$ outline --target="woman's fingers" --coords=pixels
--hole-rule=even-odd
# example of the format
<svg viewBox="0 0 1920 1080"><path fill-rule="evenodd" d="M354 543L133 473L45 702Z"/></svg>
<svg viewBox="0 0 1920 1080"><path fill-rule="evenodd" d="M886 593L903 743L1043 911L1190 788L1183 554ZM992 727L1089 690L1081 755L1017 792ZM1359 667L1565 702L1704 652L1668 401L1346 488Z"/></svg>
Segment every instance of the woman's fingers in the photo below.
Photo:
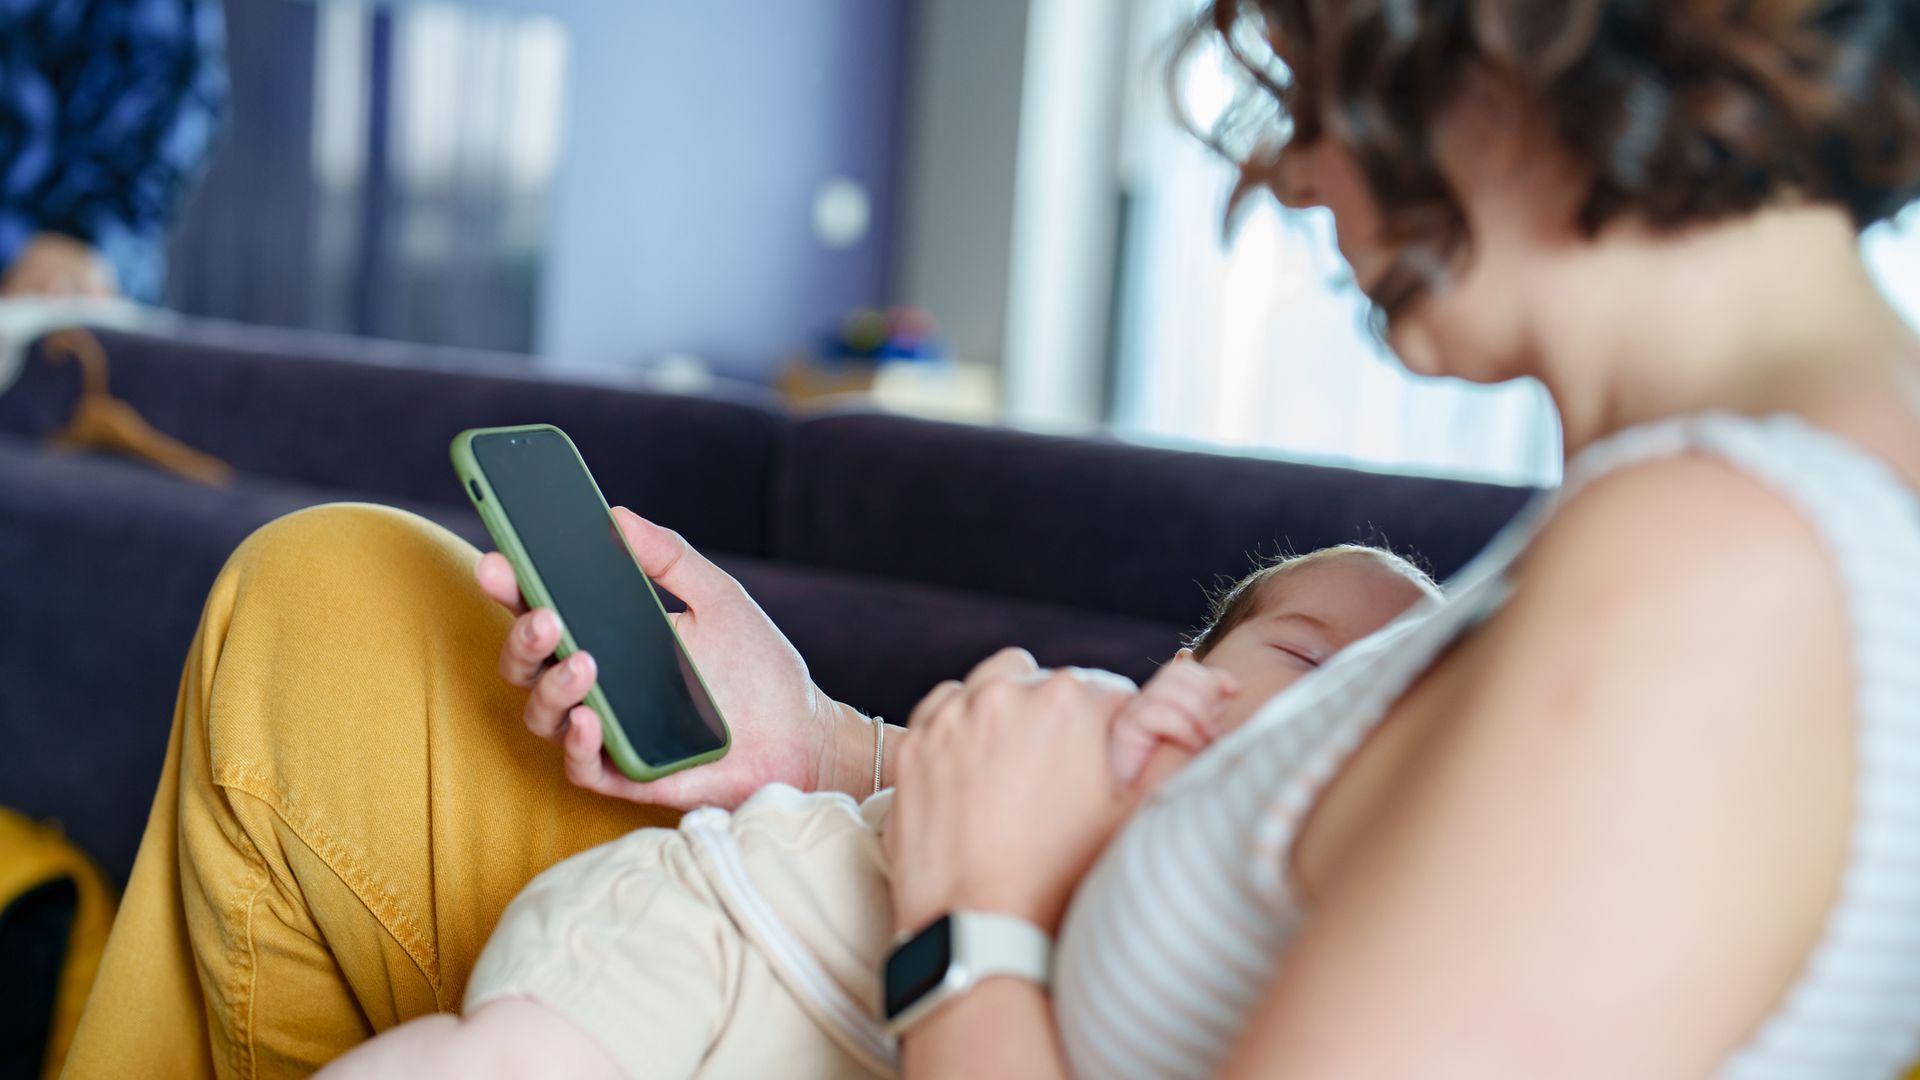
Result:
<svg viewBox="0 0 1920 1080"><path fill-rule="evenodd" d="M475 576L482 589L489 597L507 608L516 615L524 614L527 610L516 579L508 560L498 552L488 552L476 563Z"/></svg>
<svg viewBox="0 0 1920 1080"><path fill-rule="evenodd" d="M1008 679L1020 679L1039 673L1039 666L1033 656L1024 648L1011 647L1002 649L977 665L964 679L965 689L973 690L988 683Z"/></svg>
<svg viewBox="0 0 1920 1080"><path fill-rule="evenodd" d="M642 784L632 780L614 768L603 750L604 741L600 720L592 708L580 704L567 712L561 737L565 774L573 785L601 794L640 803L668 803L663 787L675 781L683 782L684 772L650 784Z"/></svg>
<svg viewBox="0 0 1920 1080"><path fill-rule="evenodd" d="M541 609L518 616L510 627L500 655L500 673L505 680L515 686L532 687L559 647L561 636L561 621L551 609Z"/></svg>
<svg viewBox="0 0 1920 1080"><path fill-rule="evenodd" d="M614 518L643 571L661 587L681 599L695 617L702 608L734 594L745 595L736 581L695 549L679 534L640 517L624 507L614 507Z"/></svg>
<svg viewBox="0 0 1920 1080"><path fill-rule="evenodd" d="M638 782L620 773L603 751L604 737L598 716L591 707L580 705L568 711L560 740L563 751L564 770L570 782L579 787L607 796L646 805L684 806L698 802L700 776L697 770L684 771L650 782Z"/></svg>
<svg viewBox="0 0 1920 1080"><path fill-rule="evenodd" d="M1054 670L1056 674L1064 674L1081 686L1105 695L1130 697L1140 691L1140 687L1126 676L1102 669L1081 667L1066 667Z"/></svg>
<svg viewBox="0 0 1920 1080"><path fill-rule="evenodd" d="M943 707L956 696L965 692L964 684L956 680L946 680L936 686L915 706L910 715L907 726L911 729L920 729L924 727L924 722Z"/></svg>
<svg viewBox="0 0 1920 1080"><path fill-rule="evenodd" d="M566 725L560 739L563 750L565 772L570 782L582 788L599 791L606 787L609 772L602 752L603 738L598 716L591 708L581 705L572 708L565 715Z"/></svg>
<svg viewBox="0 0 1920 1080"><path fill-rule="evenodd" d="M571 711L582 703L593 684L596 670L592 657L585 652L578 652L547 670L535 683L527 701L523 715L527 728L542 738L553 739L563 734L562 725Z"/></svg>
<svg viewBox="0 0 1920 1080"><path fill-rule="evenodd" d="M937 685L916 704L906 723L911 730L925 731L936 714L953 711L950 707L970 693L990 684L1031 677L1039 670L1036 661L1025 649L1007 647L976 666L963 681L947 680Z"/></svg>

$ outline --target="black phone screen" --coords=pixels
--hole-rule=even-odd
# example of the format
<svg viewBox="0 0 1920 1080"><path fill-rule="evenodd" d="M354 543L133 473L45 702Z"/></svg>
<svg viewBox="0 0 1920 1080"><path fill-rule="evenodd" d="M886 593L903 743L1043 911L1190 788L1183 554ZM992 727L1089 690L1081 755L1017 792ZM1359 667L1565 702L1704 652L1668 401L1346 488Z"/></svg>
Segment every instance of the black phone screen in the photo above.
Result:
<svg viewBox="0 0 1920 1080"><path fill-rule="evenodd" d="M596 661L598 685L636 754L650 766L667 765L720 748L725 740L723 723L660 608L651 584L628 550L591 479L568 442L554 431L531 430L474 436L471 447L499 511L507 517L575 643Z"/></svg>

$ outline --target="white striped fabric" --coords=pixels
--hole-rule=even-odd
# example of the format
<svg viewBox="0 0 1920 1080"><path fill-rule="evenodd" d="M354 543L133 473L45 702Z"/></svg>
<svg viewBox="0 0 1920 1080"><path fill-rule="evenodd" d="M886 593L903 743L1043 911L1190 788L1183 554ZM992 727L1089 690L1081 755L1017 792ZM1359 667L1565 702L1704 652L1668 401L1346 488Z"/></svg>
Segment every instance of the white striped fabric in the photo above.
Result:
<svg viewBox="0 0 1920 1080"><path fill-rule="evenodd" d="M1920 1058L1920 502L1883 463L1793 418L1750 419L1713 414L1632 429L1594 446L1572 464L1560 494L1538 501L1457 578L1446 602L1421 608L1336 657L1162 786L1111 844L1077 893L1059 943L1055 1013L1073 1069L1087 1077L1205 1076L1223 1059L1304 918L1284 876L1298 823L1358 744L1408 686L1453 640L1500 606L1510 589L1508 570L1557 503L1596 477L1626 465L1687 452L1712 454L1752 473L1788 498L1820 531L1844 586L1854 638L1860 762L1852 858L1822 939L1776 1012L1720 1070L1721 1080L1881 1080Z"/></svg>

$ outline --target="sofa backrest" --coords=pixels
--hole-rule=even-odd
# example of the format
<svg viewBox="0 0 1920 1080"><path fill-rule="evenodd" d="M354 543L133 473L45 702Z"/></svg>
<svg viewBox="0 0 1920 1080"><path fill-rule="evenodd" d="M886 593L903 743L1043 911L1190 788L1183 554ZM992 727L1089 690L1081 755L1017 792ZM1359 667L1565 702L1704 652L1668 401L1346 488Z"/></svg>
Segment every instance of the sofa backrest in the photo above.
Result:
<svg viewBox="0 0 1920 1080"><path fill-rule="evenodd" d="M884 413L849 412L792 420L768 396L743 391L695 396L537 378L530 359L270 330L188 324L166 336L98 331L111 362L111 388L157 427L250 473L310 485L326 496L465 505L447 458L447 443L461 428L535 422L557 423L575 438L607 496L678 528L699 546L822 569L1192 627L1204 615L1206 591L1245 574L1262 557L1353 541L1379 542L1414 557L1443 579L1455 572L1534 493L1533 489L1390 474L935 422ZM0 398L0 431L40 437L65 421L79 388L77 368L46 364L37 347L18 383Z"/></svg>
<svg viewBox="0 0 1920 1080"><path fill-rule="evenodd" d="M525 358L503 358L248 328L244 334L184 331L168 336L98 331L110 362L110 389L159 429L244 471L342 492L334 496L466 504L448 457L449 442L463 428L540 422L557 424L573 436L610 502L644 508L704 547L761 554L769 533L773 457L788 419L769 400L749 394L693 396L538 379ZM50 366L37 345L17 384L0 397L0 431L40 438L61 425L71 413L81 380L76 366Z"/></svg>
<svg viewBox="0 0 1920 1080"><path fill-rule="evenodd" d="M784 561L1193 626L1204 616L1206 590L1246 574L1262 557L1360 540L1382 544L1414 557L1442 579L1454 574L1533 495L1534 489L1361 471L941 423L881 414L851 413L806 420L790 429L780 460L773 554Z"/></svg>

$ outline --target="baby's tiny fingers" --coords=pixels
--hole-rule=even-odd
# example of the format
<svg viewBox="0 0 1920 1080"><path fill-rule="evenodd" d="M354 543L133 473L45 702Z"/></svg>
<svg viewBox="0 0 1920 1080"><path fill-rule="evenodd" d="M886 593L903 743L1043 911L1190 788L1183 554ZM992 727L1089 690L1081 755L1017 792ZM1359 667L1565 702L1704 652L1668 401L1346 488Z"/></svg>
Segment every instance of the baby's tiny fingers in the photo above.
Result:
<svg viewBox="0 0 1920 1080"><path fill-rule="evenodd" d="M1219 681L1210 673L1196 676L1189 671L1169 670L1155 677L1142 692L1142 700L1179 712L1201 731L1213 733L1222 711L1222 706L1227 697L1222 691Z"/></svg>
<svg viewBox="0 0 1920 1080"><path fill-rule="evenodd" d="M1188 688L1197 693L1226 696L1237 693L1238 685L1227 673L1216 670L1188 657L1179 657L1163 665L1148 682L1147 686L1181 687Z"/></svg>
<svg viewBox="0 0 1920 1080"><path fill-rule="evenodd" d="M1164 689L1154 694L1143 693L1131 700L1115 717L1113 735L1115 739L1131 739L1174 742L1194 748L1204 747L1211 739L1211 733L1189 706Z"/></svg>

